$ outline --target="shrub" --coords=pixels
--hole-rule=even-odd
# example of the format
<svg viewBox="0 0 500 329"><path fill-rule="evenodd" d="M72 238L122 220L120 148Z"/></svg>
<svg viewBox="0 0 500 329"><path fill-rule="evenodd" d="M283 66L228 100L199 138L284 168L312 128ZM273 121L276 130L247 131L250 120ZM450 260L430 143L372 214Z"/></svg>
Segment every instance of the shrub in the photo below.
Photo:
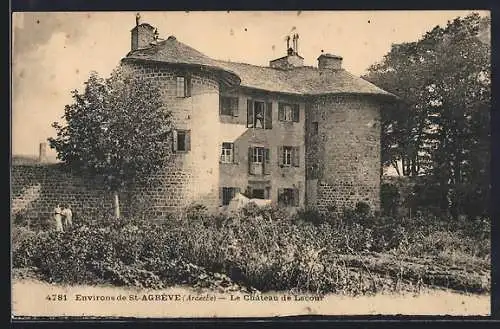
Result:
<svg viewBox="0 0 500 329"><path fill-rule="evenodd" d="M304 209L299 209L296 214L294 219L296 220L294 221L302 221L311 223L314 225L319 225L325 222L325 216L320 213L317 209L313 208L306 208Z"/></svg>
<svg viewBox="0 0 500 329"><path fill-rule="evenodd" d="M390 253L400 260L410 257L429 258L452 265L459 252L462 259L484 257L489 254L489 235L470 236L465 233L477 226L488 226L481 222L456 224L454 228L447 221L436 218L415 217L411 219L375 216L363 206L344 211L341 224L334 224L312 209L301 209L292 219L284 209L272 207L259 208L249 205L239 214L229 217L224 215L210 216L203 208L193 207L186 220L155 222L140 220L117 220L79 224L70 232L34 232L24 228L16 228L13 232L13 253L14 267L36 267L45 280L54 282L81 283L109 282L113 284L157 288L177 284L188 284L194 286L232 285L236 283L261 290L297 290L321 292L363 293L389 289L398 278L387 278L382 269L377 270L380 274L371 273L378 266L364 263L373 252ZM416 280L432 268L414 265L420 269L409 274L406 280ZM350 264L345 260L345 256L352 257Z"/></svg>
<svg viewBox="0 0 500 329"><path fill-rule="evenodd" d="M400 194L398 188L393 184L386 183L382 184L381 183L380 197L382 212L384 215L391 216L396 216L399 204Z"/></svg>

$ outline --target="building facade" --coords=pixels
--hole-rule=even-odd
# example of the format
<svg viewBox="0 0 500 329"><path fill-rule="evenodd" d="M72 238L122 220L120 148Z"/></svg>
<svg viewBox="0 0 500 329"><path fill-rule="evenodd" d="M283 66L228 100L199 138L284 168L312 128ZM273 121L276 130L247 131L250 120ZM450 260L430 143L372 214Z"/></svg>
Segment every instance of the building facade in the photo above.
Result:
<svg viewBox="0 0 500 329"><path fill-rule="evenodd" d="M173 163L155 178L159 183L149 190L143 188L134 197L148 199L157 214L175 211L193 203L201 203L213 211L225 207L238 191L251 198L269 199L277 205L288 207L315 207L320 210L337 209L364 201L375 209L379 208L380 172L380 114L387 102L394 101L394 96L342 69L342 57L329 54L320 54L317 67L304 66L303 59L298 53L298 36L294 36L291 48L287 39L287 55L269 62L269 67L215 60L180 42L173 35L161 41L155 28L148 24L138 22L131 32L131 50L120 63L158 82L162 87L165 105L173 115L175 130L172 140Z"/></svg>

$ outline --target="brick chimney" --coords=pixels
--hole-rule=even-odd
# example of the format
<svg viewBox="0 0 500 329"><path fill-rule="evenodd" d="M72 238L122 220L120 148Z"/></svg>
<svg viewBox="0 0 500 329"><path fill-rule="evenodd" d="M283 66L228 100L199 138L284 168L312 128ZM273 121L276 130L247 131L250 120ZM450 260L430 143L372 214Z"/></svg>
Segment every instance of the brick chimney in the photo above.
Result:
<svg viewBox="0 0 500 329"><path fill-rule="evenodd" d="M149 47L151 43L157 40L157 32L154 27L147 23L141 23L140 20L141 17L139 13L136 16L136 25L131 31L131 51L135 50Z"/></svg>
<svg viewBox="0 0 500 329"><path fill-rule="evenodd" d="M47 160L46 150L47 148L47 144L43 142L42 141L39 145L39 156L38 161L41 163L45 163Z"/></svg>
<svg viewBox="0 0 500 329"><path fill-rule="evenodd" d="M298 53L298 43L299 35L294 33L292 41L293 41L292 47L290 47L290 36L287 36L286 40L287 42L287 55L283 57L270 61L270 67L272 68L285 70L303 66L304 59Z"/></svg>
<svg viewBox="0 0 500 329"><path fill-rule="evenodd" d="M318 68L321 70L340 70L342 67L342 57L336 55L325 53L327 54L321 54L318 58Z"/></svg>

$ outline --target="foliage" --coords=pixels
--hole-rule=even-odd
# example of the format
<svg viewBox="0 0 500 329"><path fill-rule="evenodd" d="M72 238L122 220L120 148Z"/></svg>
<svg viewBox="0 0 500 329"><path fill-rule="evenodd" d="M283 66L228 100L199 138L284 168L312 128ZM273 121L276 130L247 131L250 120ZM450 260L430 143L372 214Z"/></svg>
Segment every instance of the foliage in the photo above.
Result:
<svg viewBox="0 0 500 329"><path fill-rule="evenodd" d="M324 221L310 220L312 211L300 211L293 218L278 208L268 207L253 215L217 216L195 211L186 219L160 222L125 220L84 224L68 232L32 232L19 227L14 230L13 264L15 268L36 267L38 274L46 281L72 283L92 283L105 282L114 284L158 288L178 284L225 289L309 291L321 293L333 292L350 294L371 293L387 290L415 289L420 284L444 286L450 282L451 288L481 292L488 291L488 286L479 283L487 281L489 266L489 249L488 220L468 221L456 224L433 218L416 217L411 220L391 217L380 217L363 209L346 211L340 222L332 226L327 215L321 217Z"/></svg>
<svg viewBox="0 0 500 329"><path fill-rule="evenodd" d="M399 173L406 176L428 175L426 187L433 190L433 197L422 206L433 206L456 217L460 214L471 216L480 215L488 208L489 188L489 166L490 138L489 117L491 90L490 44L481 37L490 27L490 20L473 13L466 17L454 19L444 27L437 26L415 42L395 44L381 62L370 67L366 79L400 97L401 101L383 112L382 158L385 165L393 165Z"/></svg>
<svg viewBox="0 0 500 329"><path fill-rule="evenodd" d="M393 216L397 216L397 211L399 204L400 193L398 187L393 184L385 183L381 185L380 197L381 201L381 208L384 215Z"/></svg>
<svg viewBox="0 0 500 329"><path fill-rule="evenodd" d="M64 123L54 122L53 126L57 132L56 138L49 138L50 147L56 150L59 158L70 168L78 172L82 171L102 177L106 186L113 191L118 191L128 184L149 176L163 167L168 158L170 148L171 114L163 106L160 88L155 82L121 66L114 71L108 79L102 79L93 71L85 84L84 92L72 91L73 103L65 106Z"/></svg>

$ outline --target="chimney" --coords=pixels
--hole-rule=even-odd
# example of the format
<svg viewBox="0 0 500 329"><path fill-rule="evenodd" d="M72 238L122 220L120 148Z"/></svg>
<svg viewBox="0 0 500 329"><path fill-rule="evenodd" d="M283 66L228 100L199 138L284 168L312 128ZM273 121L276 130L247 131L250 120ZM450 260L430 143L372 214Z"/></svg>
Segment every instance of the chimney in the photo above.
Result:
<svg viewBox="0 0 500 329"><path fill-rule="evenodd" d="M47 144L43 142L39 144L39 159L38 159L40 163L45 163L47 159L46 152Z"/></svg>
<svg viewBox="0 0 500 329"><path fill-rule="evenodd" d="M325 53L327 54L321 54L318 58L318 68L321 70L338 70L342 69L342 57L336 55Z"/></svg>
<svg viewBox="0 0 500 329"><path fill-rule="evenodd" d="M131 31L131 51L135 50L150 47L150 44L157 40L158 32L154 27L147 23L141 23L140 19L141 17L139 13L136 16L136 25Z"/></svg>
<svg viewBox="0 0 500 329"><path fill-rule="evenodd" d="M285 70L292 69L298 67L302 67L304 59L298 53L298 34L294 34L292 37L288 36L286 38L287 53L286 56L270 61L270 67L272 68ZM290 39L292 39L292 45L290 48Z"/></svg>

